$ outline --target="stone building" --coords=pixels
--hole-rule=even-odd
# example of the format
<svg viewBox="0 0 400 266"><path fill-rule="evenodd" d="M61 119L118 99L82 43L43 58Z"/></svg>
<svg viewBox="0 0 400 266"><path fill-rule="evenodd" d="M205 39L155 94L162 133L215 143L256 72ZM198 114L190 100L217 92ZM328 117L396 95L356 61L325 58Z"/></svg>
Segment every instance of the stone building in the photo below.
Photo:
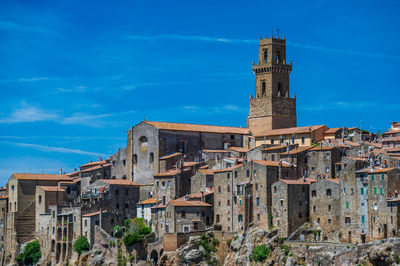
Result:
<svg viewBox="0 0 400 266"><path fill-rule="evenodd" d="M253 64L253 71L256 77L255 92L255 97L250 96L250 112L247 120L247 124L250 131L255 136L261 136L266 132L275 129L292 127L296 127L297 123L296 112L296 97L290 98L289 85L289 78L292 68L292 62L286 65L286 39L273 38L271 35L271 38L260 39L259 44L259 55L258 64Z"/></svg>
<svg viewBox="0 0 400 266"><path fill-rule="evenodd" d="M212 205L201 201L183 200L171 200L165 205L159 205L152 208L152 220L154 221L153 228L157 238L161 238L166 233L186 233L200 231L212 226Z"/></svg>
<svg viewBox="0 0 400 266"><path fill-rule="evenodd" d="M304 147L299 147L295 149L290 150L286 152L281 153L280 156L281 160L285 162L290 164L294 169L296 173L292 173L293 180L294 179L296 179L309 176L308 160L309 156L309 152L308 151L314 146L302 146Z"/></svg>
<svg viewBox="0 0 400 266"><path fill-rule="evenodd" d="M293 127L291 128L277 129L266 131L259 135L255 135L256 141L256 145L258 146L262 144L278 145L284 145L297 144L300 146L310 146L313 144L323 140L324 138L324 133L328 128L322 124L317 126Z"/></svg>
<svg viewBox="0 0 400 266"><path fill-rule="evenodd" d="M136 218L136 205L139 201L140 194L139 189L139 185L127 179L100 179L86 188L81 195L82 199L82 207L89 210L93 213L101 210L115 215L117 220L114 222L118 224L123 224L124 220L128 218Z"/></svg>
<svg viewBox="0 0 400 266"><path fill-rule="evenodd" d="M12 261L18 246L18 245L29 241L35 238L36 218L36 186L57 186L59 181L72 181L72 178L65 175L47 174L14 173L10 178L8 182L9 198L7 220L7 229L6 236L7 240L6 252L6 256L11 256Z"/></svg>
<svg viewBox="0 0 400 266"><path fill-rule="evenodd" d="M127 170L128 178L140 184L147 184L153 182L153 176L160 173L160 169L159 160L164 156L178 152L183 154L186 161L200 161L201 157L201 151L207 149L224 149L226 144L237 147L248 147L249 143L248 128L215 126L173 123L146 121L142 121L128 131L127 152Z"/></svg>
<svg viewBox="0 0 400 266"><path fill-rule="evenodd" d="M91 162L87 164L80 166L80 170L79 174L81 183L81 190L83 191L85 188L99 179L110 179L111 177L111 167L110 160L108 159L106 160L102 160L94 162Z"/></svg>
<svg viewBox="0 0 400 266"><path fill-rule="evenodd" d="M150 223L152 218L151 215L151 208L159 204L161 200L153 199L155 198L151 198L140 202L136 204L137 206L137 216L138 218L142 218L149 223Z"/></svg>
<svg viewBox="0 0 400 266"><path fill-rule="evenodd" d="M1 208L0 217L0 248L1 248L5 249L6 243L6 228L7 222L8 202L8 195L6 194L6 190L5 188L0 191L0 210Z"/></svg>
<svg viewBox="0 0 400 266"><path fill-rule="evenodd" d="M340 222L340 193L341 193L338 179L323 179L311 184L310 185L310 220L318 225L318 240L322 241L339 242Z"/></svg>
<svg viewBox="0 0 400 266"><path fill-rule="evenodd" d="M114 179L127 179L126 164L126 148L122 149L120 149L114 154L110 157L111 169L111 178Z"/></svg>
<svg viewBox="0 0 400 266"><path fill-rule="evenodd" d="M364 168L369 164L367 159L355 157L343 157L341 162L340 171L338 171L338 177L341 191L340 202L341 200L340 207L340 240L343 242L355 243L356 242L360 243L365 242L365 235L368 234L368 221L366 217L368 214L368 198L366 190L367 190L368 182L367 177L360 173L356 174L357 171ZM365 222L361 222L363 218Z"/></svg>
<svg viewBox="0 0 400 266"><path fill-rule="evenodd" d="M109 234L112 235L113 230L114 226L121 224L117 222L119 220L118 214L109 212L103 212L101 209L100 211L84 214L82 217L82 231L83 235L87 238L91 246L95 245L94 240L95 225L99 226Z"/></svg>
<svg viewBox="0 0 400 266"><path fill-rule="evenodd" d="M318 146L308 150L308 176L312 178L336 178L335 168L335 164L341 160L341 151L339 148L332 146Z"/></svg>
<svg viewBox="0 0 400 266"><path fill-rule="evenodd" d="M216 170L208 169L199 169L199 171L191 177L191 193L198 193L206 191L206 188L213 188L214 186L214 171Z"/></svg>
<svg viewBox="0 0 400 266"><path fill-rule="evenodd" d="M278 230L279 236L286 238L300 226L308 220L309 214L309 186L314 181L310 179L286 180L282 179L272 184L272 210L273 224Z"/></svg>
<svg viewBox="0 0 400 266"><path fill-rule="evenodd" d="M65 205L65 190L57 186L37 186L36 189L36 212L35 210L36 218L36 231L42 230L43 232L43 228L40 228L40 227L39 223L41 214L49 213L49 206L52 205L61 206Z"/></svg>

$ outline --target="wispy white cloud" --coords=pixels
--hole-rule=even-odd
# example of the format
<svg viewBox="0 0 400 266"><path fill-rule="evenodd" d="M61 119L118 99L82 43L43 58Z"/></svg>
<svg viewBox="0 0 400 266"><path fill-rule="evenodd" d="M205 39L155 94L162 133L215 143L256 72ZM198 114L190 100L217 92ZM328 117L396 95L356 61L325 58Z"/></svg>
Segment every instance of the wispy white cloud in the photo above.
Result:
<svg viewBox="0 0 400 266"><path fill-rule="evenodd" d="M133 113L136 111L128 111L112 113L98 114L92 114L80 112L73 113L69 115L63 115L61 111L44 109L22 102L21 107L16 108L7 116L0 119L0 124L32 123L33 122L54 122L59 124L72 125L81 125L95 127L99 127L105 124L104 118L111 117L119 116Z"/></svg>
<svg viewBox="0 0 400 266"><path fill-rule="evenodd" d="M0 21L0 30L17 31L29 32L36 33L44 35L60 36L64 36L63 35L56 31L36 26L28 26L13 22L14 21L6 21L2 20L4 21Z"/></svg>
<svg viewBox="0 0 400 266"><path fill-rule="evenodd" d="M43 145L27 143L16 142L4 141L0 141L0 143L5 144L11 145L19 147L30 148L36 150L47 152L55 152L69 154L78 154L82 155L99 156L104 156L106 157L110 155L108 155L103 153L99 153L80 150L79 149L75 149L60 147L55 147Z"/></svg>
<svg viewBox="0 0 400 266"><path fill-rule="evenodd" d="M51 121L55 121L59 116L58 112L43 109L33 106L29 105L24 102L23 102L20 107L14 110L8 117L0 118L0 123L23 123L30 122Z"/></svg>
<svg viewBox="0 0 400 266"><path fill-rule="evenodd" d="M250 39L224 38L219 37L201 36L191 35L169 34L162 34L158 35L147 36L143 35L124 35L125 38L134 40L153 41L165 40L182 41L199 41L220 43L235 44L258 44L258 40ZM348 49L338 48L331 48L322 46L318 46L310 44L300 43L296 42L286 41L288 46L297 47L316 50L325 52L342 53L371 57L376 58L382 58L387 57L399 59L400 55L394 55L382 53L361 51L361 50Z"/></svg>

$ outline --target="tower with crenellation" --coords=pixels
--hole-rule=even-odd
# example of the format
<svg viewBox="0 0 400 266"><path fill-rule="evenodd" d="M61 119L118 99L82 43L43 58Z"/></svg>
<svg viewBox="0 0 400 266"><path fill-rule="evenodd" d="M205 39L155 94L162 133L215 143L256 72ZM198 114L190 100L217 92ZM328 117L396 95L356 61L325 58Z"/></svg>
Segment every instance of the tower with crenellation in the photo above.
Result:
<svg viewBox="0 0 400 266"><path fill-rule="evenodd" d="M292 68L292 62L286 65L286 38L280 39L278 34L277 38L272 37L259 40L259 53L258 64L253 64L253 71L255 74L256 87L254 97L250 94L250 111L247 120L247 125L251 133L255 136L261 136L270 130L275 129L297 127L296 108L296 97L290 98L289 83L289 78Z"/></svg>

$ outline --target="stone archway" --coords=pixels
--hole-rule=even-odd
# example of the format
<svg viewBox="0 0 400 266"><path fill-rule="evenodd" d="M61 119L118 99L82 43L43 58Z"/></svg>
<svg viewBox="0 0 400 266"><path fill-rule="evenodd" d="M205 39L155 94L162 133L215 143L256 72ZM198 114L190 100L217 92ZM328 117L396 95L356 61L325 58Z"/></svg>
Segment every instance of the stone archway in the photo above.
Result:
<svg viewBox="0 0 400 266"><path fill-rule="evenodd" d="M150 257L153 262L157 264L158 260L158 254L156 250L152 250L151 255Z"/></svg>
<svg viewBox="0 0 400 266"><path fill-rule="evenodd" d="M63 243L62 254L62 261L65 261L66 253L66 243Z"/></svg>
<svg viewBox="0 0 400 266"><path fill-rule="evenodd" d="M59 243L57 243L56 250L56 263L59 263L61 250L61 244Z"/></svg>

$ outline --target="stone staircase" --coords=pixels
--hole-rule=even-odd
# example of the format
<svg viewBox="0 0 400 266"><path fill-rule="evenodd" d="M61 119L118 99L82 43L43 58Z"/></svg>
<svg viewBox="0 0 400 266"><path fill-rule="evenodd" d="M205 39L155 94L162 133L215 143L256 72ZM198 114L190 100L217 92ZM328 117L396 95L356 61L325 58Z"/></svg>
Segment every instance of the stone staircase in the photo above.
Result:
<svg viewBox="0 0 400 266"><path fill-rule="evenodd" d="M20 243L24 243L30 241L34 238L35 230L35 222L36 218L35 213L35 200L32 200L22 211L18 211L16 214L15 219L15 227L17 235L18 242Z"/></svg>

